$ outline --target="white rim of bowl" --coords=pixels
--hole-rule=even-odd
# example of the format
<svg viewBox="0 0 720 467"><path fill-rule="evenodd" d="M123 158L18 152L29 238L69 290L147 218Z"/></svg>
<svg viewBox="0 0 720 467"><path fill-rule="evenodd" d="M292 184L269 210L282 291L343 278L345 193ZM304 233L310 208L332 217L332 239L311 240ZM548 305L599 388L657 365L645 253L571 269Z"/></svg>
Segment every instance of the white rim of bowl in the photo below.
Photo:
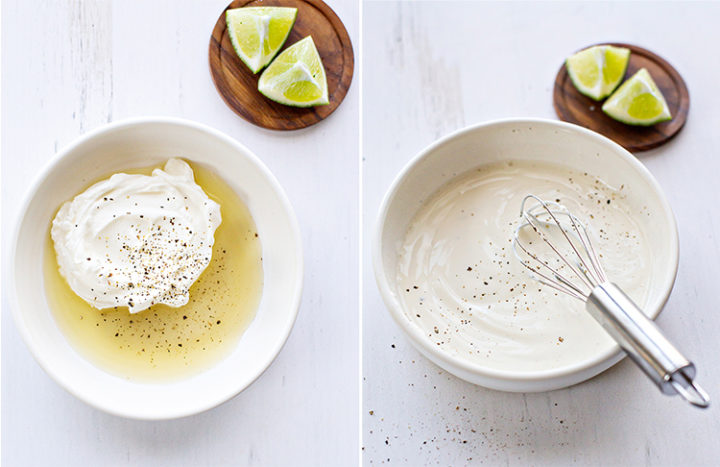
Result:
<svg viewBox="0 0 720 467"><path fill-rule="evenodd" d="M244 145L222 132L202 123L176 117L149 116L128 118L100 126L83 134L57 152L43 167L26 192L16 219L11 246L12 250L10 261L6 264L5 273L9 279L10 303L15 324L22 338L38 365L58 384L68 392L89 405L112 415L128 418L147 420L161 420L181 418L201 413L220 405L234 397L251 385L266 371L275 360L287 341L296 321L301 301L304 278L304 263L301 234L295 212L278 180L258 157ZM168 124L186 127L202 131L223 141L245 155L265 176L280 200L288 216L298 255L298 262L295 273L298 277L297 287L293 291L292 318L282 332L282 339L275 345L270 358L247 382L238 386L232 386L220 396L210 401L204 401L195 405L190 404L160 416L145 416L141 413L118 412L114 407L80 394L54 369L46 366L40 355L37 345L28 333L20 308L13 271L17 260L17 245L21 226L25 218L28 207L37 191L57 165L66 155L87 141L107 132L144 124Z"/></svg>
<svg viewBox="0 0 720 467"><path fill-rule="evenodd" d="M650 184L657 195L666 221L670 227L672 245L667 254L672 256L671 267L660 282L664 292L653 302L647 305L646 309L652 310L651 318L655 319L660 314L672 291L677 273L679 261L679 239L676 220L671 208L659 184L646 167L633 155L617 143L598 133L577 125L550 119L536 118L503 118L472 125L455 131L439 139L422 150L406 164L393 181L384 198L377 218L373 241L372 252L373 265L377 284L386 307L396 323L411 339L415 345L449 365L458 367L467 372L484 377L515 382L532 382L548 380L564 377L607 364L615 359L608 367L622 359L622 351L617 343L610 349L584 361L571 365L544 371L518 372L492 369L454 357L432 345L424 336L418 327L407 321L401 305L392 292L382 264L382 235L389 206L394 200L400 187L417 164L439 147L460 136L480 129L511 124L518 125L548 125L573 131L595 140L617 153L635 168L641 177Z"/></svg>

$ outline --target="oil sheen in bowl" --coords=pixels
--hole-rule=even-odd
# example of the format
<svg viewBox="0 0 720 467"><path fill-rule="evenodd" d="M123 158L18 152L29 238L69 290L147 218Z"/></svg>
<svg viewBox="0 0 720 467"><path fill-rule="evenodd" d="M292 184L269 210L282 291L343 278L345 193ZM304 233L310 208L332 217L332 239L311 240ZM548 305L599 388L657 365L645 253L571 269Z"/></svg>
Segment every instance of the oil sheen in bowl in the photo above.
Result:
<svg viewBox="0 0 720 467"><path fill-rule="evenodd" d="M406 318L442 351L471 364L494 370L526 374L578 365L613 347L614 342L584 309L581 302L540 285L529 277L512 252L512 233L520 221L520 208L523 197L529 193L561 203L587 223L608 276L641 305L647 303L653 259L638 218L647 212L634 212L626 201L624 186L614 187L586 172L579 172L558 164L517 160L489 164L458 176L433 194L416 213L400 246L397 273L398 294Z"/></svg>
<svg viewBox="0 0 720 467"><path fill-rule="evenodd" d="M99 367L120 377L141 381L169 381L191 376L209 368L232 352L236 344L255 316L262 295L263 275L261 244L250 212L236 193L216 174L200 165L188 162L194 173L196 183L220 206L222 221L215 234L212 257L208 266L189 290L189 303L180 307L156 305L132 315L126 306L99 310L91 306L72 291L59 271L52 240L48 231L45 249L44 279L48 304L60 329L77 352ZM154 167L122 172L149 175Z"/></svg>

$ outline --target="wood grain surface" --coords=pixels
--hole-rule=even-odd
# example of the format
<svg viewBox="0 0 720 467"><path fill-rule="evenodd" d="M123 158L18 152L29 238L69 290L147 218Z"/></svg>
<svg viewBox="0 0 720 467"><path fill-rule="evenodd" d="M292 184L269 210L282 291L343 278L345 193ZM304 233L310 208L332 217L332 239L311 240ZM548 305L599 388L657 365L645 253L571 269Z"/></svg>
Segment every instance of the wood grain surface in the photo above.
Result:
<svg viewBox="0 0 720 467"><path fill-rule="evenodd" d="M321 0L235 0L225 10L249 6L278 6L298 8L297 18L288 38L280 52L308 35L312 36L326 70L329 101L328 105L306 108L299 108L283 105L270 100L258 91L257 86L261 72L253 74L235 53L227 31L224 9L213 30L209 48L209 61L211 74L219 94L230 108L247 121L264 128L279 130L293 130L308 127L328 117L342 102L351 84L354 67L354 57L351 41L342 22L330 7Z"/></svg>
<svg viewBox="0 0 720 467"><path fill-rule="evenodd" d="M616 46L629 48L631 52L626 79L642 68L646 68L662 92L668 104L673 119L648 127L631 126L617 121L606 115L601 109L603 102L595 101L581 94L574 86L563 63L557 74L553 94L553 104L558 117L562 120L580 125L605 135L631 151L639 152L658 147L673 138L684 126L689 109L690 103L688 90L682 77L667 61L649 50L633 45L621 43L603 43Z"/></svg>

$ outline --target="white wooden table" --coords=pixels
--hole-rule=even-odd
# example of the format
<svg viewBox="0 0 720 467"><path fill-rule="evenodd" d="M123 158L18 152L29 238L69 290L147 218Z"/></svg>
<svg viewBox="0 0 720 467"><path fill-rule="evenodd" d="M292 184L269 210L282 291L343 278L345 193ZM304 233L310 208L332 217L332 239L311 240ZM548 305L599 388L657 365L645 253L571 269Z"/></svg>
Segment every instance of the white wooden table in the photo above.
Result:
<svg viewBox="0 0 720 467"><path fill-rule="evenodd" d="M720 44L720 3L629 4L585 3L518 3L366 2L363 9L364 68L363 73L363 237L363 306L363 442L364 464L421 465L720 465L720 315L717 304L720 269L720 113L717 109L720 61L707 55L710 48ZM391 181L408 160L432 141L462 126L502 117L554 117L551 86L564 57L579 47L603 41L621 41L645 46L669 60L683 75L690 90L691 106L686 128L664 147L637 156L659 180L677 216L681 243L680 269L674 291L658 323L699 366L699 382L714 396L714 405L707 411L694 410L679 399L662 396L628 360L583 384L549 393L515 394L496 392L465 383L428 362L411 345L391 319L379 297L371 268L370 241L379 204Z"/></svg>
<svg viewBox="0 0 720 467"><path fill-rule="evenodd" d="M2 190L3 264L7 262L10 239L20 199L41 166L57 151L82 133L110 121L141 115L170 115L200 121L229 134L253 150L279 179L295 208L303 235L306 270L303 302L293 332L277 360L255 384L228 403L198 416L167 422L139 422L113 417L85 405L55 384L32 359L15 328L4 293L2 315L2 464L8 466L145 465L149 466L302 465L355 465L359 450L358 397L358 267L358 79L353 83L344 103L324 122L305 130L283 133L258 129L235 115L216 93L208 69L208 45L213 26L229 0L115 1L106 0L50 1L7 0L3 2L2 105ZM330 4L346 25L358 53L358 2L351 0L331 0Z"/></svg>

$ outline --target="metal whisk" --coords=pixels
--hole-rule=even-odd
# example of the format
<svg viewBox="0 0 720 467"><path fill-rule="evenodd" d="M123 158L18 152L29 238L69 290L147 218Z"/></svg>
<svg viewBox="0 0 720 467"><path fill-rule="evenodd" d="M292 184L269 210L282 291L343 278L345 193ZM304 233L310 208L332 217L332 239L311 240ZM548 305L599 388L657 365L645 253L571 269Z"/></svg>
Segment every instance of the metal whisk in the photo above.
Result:
<svg viewBox="0 0 720 467"><path fill-rule="evenodd" d="M648 318L619 287L609 281L593 247L586 226L563 206L557 203L545 201L531 193L523 199L521 206L522 221L513 234L513 247L515 255L537 280L546 285L584 302L586 309L618 343L629 356L664 393L670 395L678 394L694 406L705 408L709 406L709 395L693 380L696 373L695 365L684 357L667 339L653 321ZM539 247L546 248L550 256L540 257L537 252ZM520 239L527 232L535 240L540 239L540 243ZM529 201L534 201L530 207L526 207Z"/></svg>

